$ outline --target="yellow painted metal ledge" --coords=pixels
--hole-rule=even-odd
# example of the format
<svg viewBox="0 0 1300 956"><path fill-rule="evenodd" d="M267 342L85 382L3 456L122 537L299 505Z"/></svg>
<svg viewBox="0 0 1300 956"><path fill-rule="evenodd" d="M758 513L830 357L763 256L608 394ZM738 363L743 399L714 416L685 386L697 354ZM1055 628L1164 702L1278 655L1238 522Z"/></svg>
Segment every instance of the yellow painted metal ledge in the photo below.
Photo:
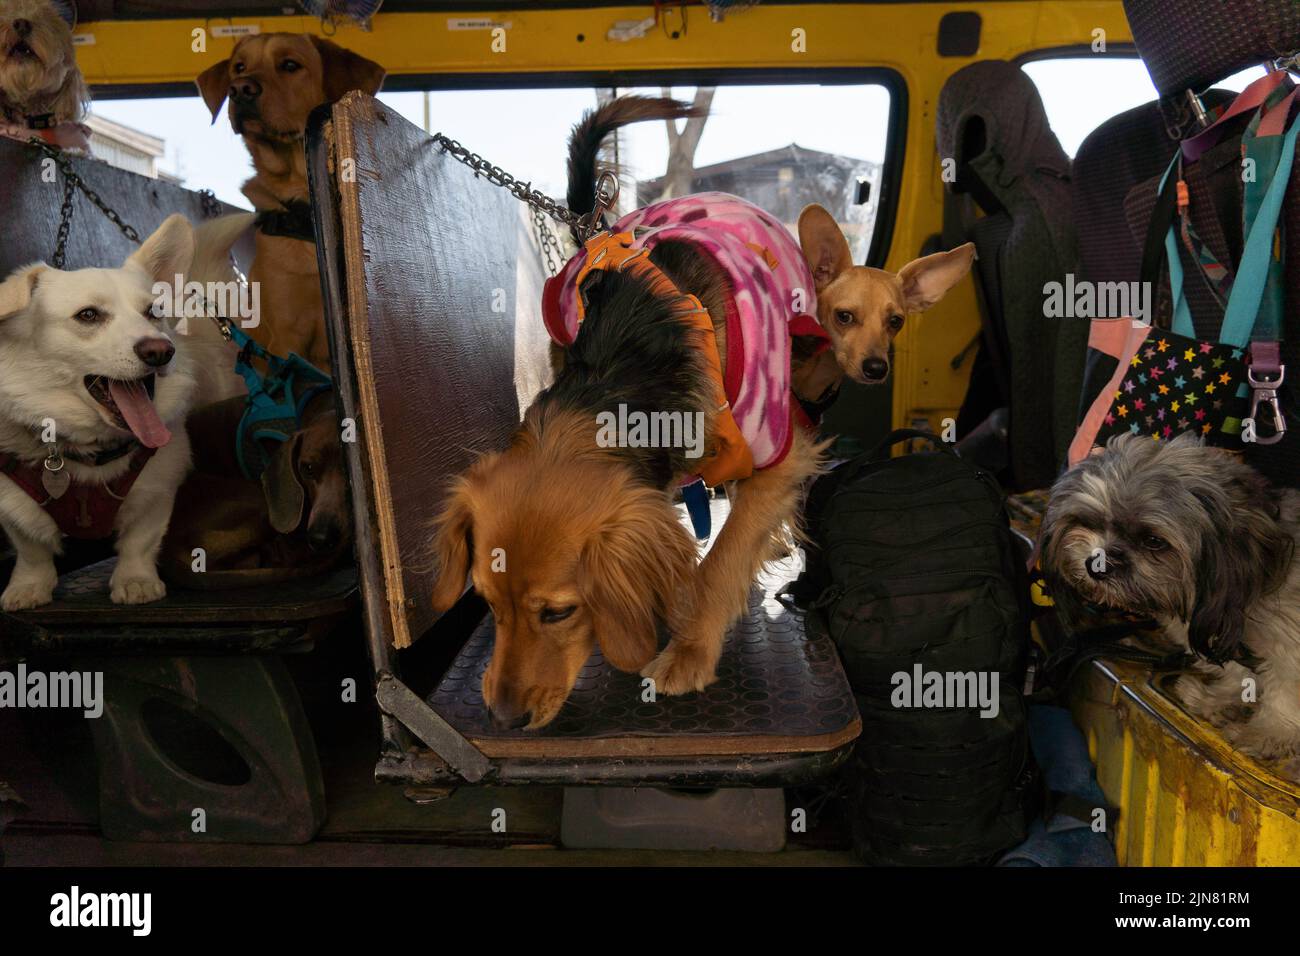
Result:
<svg viewBox="0 0 1300 956"><path fill-rule="evenodd" d="M1194 720L1154 685L1146 669L1116 661L1092 663L1074 698L1074 715L1083 728L1104 794L1119 810L1114 832L1118 863L1129 866L1300 866L1300 784L1285 779L1232 749L1214 730Z"/></svg>

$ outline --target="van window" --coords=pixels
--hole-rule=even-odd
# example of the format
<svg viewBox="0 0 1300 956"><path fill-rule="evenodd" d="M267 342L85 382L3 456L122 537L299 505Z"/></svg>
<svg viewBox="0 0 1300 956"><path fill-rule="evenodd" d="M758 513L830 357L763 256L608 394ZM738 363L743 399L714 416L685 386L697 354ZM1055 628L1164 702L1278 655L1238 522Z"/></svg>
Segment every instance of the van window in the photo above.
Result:
<svg viewBox="0 0 1300 956"><path fill-rule="evenodd" d="M1042 96L1049 121L1064 150L1072 157L1087 135L1112 116L1157 99L1157 94L1145 65L1136 57L1085 55L1027 61L1021 66L1034 82ZM1239 73L1214 86L1238 92L1265 72L1261 65Z"/></svg>
<svg viewBox="0 0 1300 956"><path fill-rule="evenodd" d="M630 209L671 195L713 190L731 193L754 202L793 228L803 207L817 202L831 211L848 237L856 263L866 261L883 186L882 174L889 129L890 93L881 85L785 86L726 86L701 92L695 88L674 88L671 95L692 102L699 95L711 110L692 155L683 155L684 166L669 176L670 140L662 124L645 124L629 129L623 140L630 155L624 159L636 176L638 188ZM692 145L679 135L675 148L686 154ZM660 89L618 90L649 95L663 95Z"/></svg>
<svg viewBox="0 0 1300 956"><path fill-rule="evenodd" d="M628 210L679 191L721 190L748 198L794 227L800 209L815 201L832 211L850 238L856 261L865 262L882 194L891 102L888 88L877 83L854 84L730 85L701 93L696 87L673 87L672 96L709 102L710 114L699 129L677 137L673 147L665 123L646 123L623 131L610 155L626 170L620 206ZM565 192L566 141L573 124L602 97L632 92L660 96L663 88L605 89L561 88L381 93L380 99L416 125L446 134L520 179L559 199ZM247 207L239 187L252 173L245 148L222 115L214 125L198 98L99 100L92 113L115 126L146 134L160 154L148 160L132 156L133 169L144 171L142 163L192 189L211 188L221 200ZM96 153L110 161L120 150L96 145ZM668 177L669 157L674 151L679 160Z"/></svg>

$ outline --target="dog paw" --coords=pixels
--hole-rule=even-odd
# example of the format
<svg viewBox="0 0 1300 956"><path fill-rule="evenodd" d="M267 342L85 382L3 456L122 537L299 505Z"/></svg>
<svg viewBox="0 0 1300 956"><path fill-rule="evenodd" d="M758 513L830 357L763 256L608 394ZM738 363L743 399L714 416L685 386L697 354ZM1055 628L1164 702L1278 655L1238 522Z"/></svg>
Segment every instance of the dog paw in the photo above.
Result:
<svg viewBox="0 0 1300 956"><path fill-rule="evenodd" d="M656 693L670 696L700 691L716 680L716 655L711 655L697 643L685 644L674 641L641 671L641 676L654 680Z"/></svg>
<svg viewBox="0 0 1300 956"><path fill-rule="evenodd" d="M0 596L0 609L7 611L17 611L37 607L51 602L56 579L52 574L49 580L42 579L12 580Z"/></svg>
<svg viewBox="0 0 1300 956"><path fill-rule="evenodd" d="M155 575L151 577L141 575L118 578L115 574L111 582L110 598L114 604L140 604L152 602L163 598L166 594L166 585Z"/></svg>

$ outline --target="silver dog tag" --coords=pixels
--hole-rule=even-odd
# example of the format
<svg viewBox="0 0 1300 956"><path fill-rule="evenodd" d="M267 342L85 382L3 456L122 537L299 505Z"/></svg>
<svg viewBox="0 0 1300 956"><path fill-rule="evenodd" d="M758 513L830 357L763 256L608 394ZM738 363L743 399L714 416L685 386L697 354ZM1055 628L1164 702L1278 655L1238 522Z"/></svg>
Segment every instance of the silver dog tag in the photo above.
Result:
<svg viewBox="0 0 1300 956"><path fill-rule="evenodd" d="M52 455L44 461L44 470L42 476L42 485L53 500L60 498L68 489L71 483L71 477L65 469L62 456Z"/></svg>

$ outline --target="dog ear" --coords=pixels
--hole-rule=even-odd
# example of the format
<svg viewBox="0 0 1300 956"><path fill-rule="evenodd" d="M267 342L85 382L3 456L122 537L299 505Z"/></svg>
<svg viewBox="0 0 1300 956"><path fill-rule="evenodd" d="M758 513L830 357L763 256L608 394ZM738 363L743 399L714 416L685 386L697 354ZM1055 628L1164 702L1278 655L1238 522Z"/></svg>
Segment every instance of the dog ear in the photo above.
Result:
<svg viewBox="0 0 1300 956"><path fill-rule="evenodd" d="M140 268L156 282L171 281L178 275L188 274L193 261L195 249L193 230L188 220L182 214L172 214L143 243L140 248L127 259L127 264L133 264Z"/></svg>
<svg viewBox="0 0 1300 956"><path fill-rule="evenodd" d="M1260 597L1282 585L1294 558L1295 542L1279 521L1279 510L1271 487L1251 467L1225 457L1221 487L1213 492L1194 493L1206 511L1216 533L1204 535L1196 572L1196 598L1188 619L1188 641L1193 650L1216 664L1238 657L1246 634L1247 612Z"/></svg>
<svg viewBox="0 0 1300 956"><path fill-rule="evenodd" d="M59 17L72 29L76 27L78 18L76 4L73 0L49 0L50 6L54 8Z"/></svg>
<svg viewBox="0 0 1300 956"><path fill-rule="evenodd" d="M910 313L923 312L934 305L969 272L975 256L975 245L969 242L952 250L937 253L914 260L903 267L898 274L903 286L906 310Z"/></svg>
<svg viewBox="0 0 1300 956"><path fill-rule="evenodd" d="M298 528L302 521L306 503L306 493L297 473L297 467L301 441L301 433L296 433L291 439L283 443L272 455L261 477L263 491L267 504L270 523L274 530L281 534L290 534Z"/></svg>
<svg viewBox="0 0 1300 956"><path fill-rule="evenodd" d="M807 264L813 276L815 291L819 292L838 276L853 266L852 256L849 246L837 222L825 208L817 204L808 205L801 213L798 222L799 241Z"/></svg>
<svg viewBox="0 0 1300 956"><path fill-rule="evenodd" d="M212 124L216 122L226 98L231 84L229 74L230 58L226 58L205 70L194 80L198 90L212 116Z"/></svg>
<svg viewBox="0 0 1300 956"><path fill-rule="evenodd" d="M14 272L0 284L0 321L10 318L27 308L41 274L51 269L43 264L36 264Z"/></svg>
<svg viewBox="0 0 1300 956"><path fill-rule="evenodd" d="M469 478L461 478L453 486L435 522L434 541L438 576L432 593L432 606L435 613L441 614L453 606L464 592L472 557L473 498Z"/></svg>
<svg viewBox="0 0 1300 956"><path fill-rule="evenodd" d="M315 45L322 59L323 69L322 81L328 102L335 102L351 90L359 90L372 96L378 93L386 74L385 69L379 64L329 41L312 35L310 39Z"/></svg>
<svg viewBox="0 0 1300 956"><path fill-rule="evenodd" d="M71 56L69 64L70 68L63 86L49 105L49 110L58 122L82 122L90 104L90 94L89 89L80 70L76 68L75 56Z"/></svg>
<svg viewBox="0 0 1300 956"><path fill-rule="evenodd" d="M606 659L619 670L634 672L648 664L656 654L658 642L657 622L676 604L678 591L690 581L696 565L695 546L671 507L666 504L659 493L640 488L630 496L620 496L618 512L588 540L581 553L578 582L592 618L596 638Z"/></svg>

